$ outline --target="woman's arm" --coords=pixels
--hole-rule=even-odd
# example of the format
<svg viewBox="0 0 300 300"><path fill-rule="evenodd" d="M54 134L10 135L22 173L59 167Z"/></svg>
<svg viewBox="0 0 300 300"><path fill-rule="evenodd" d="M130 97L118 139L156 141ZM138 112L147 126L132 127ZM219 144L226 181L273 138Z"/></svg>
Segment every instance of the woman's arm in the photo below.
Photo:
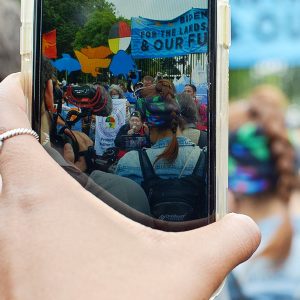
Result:
<svg viewBox="0 0 300 300"><path fill-rule="evenodd" d="M5 140L0 156L0 170L2 178L2 191L0 195L0 298L14 300L41 299L45 300L86 299L185 299L208 299L222 282L228 272L238 264L250 257L258 245L260 237L257 227L249 217L232 214L213 224L199 229L181 233L168 233L151 229L134 222L115 211L87 191L53 161L43 148L31 135L21 135ZM20 127L31 127L25 112L25 103L18 75L13 75L0 84L0 127L2 131Z"/></svg>

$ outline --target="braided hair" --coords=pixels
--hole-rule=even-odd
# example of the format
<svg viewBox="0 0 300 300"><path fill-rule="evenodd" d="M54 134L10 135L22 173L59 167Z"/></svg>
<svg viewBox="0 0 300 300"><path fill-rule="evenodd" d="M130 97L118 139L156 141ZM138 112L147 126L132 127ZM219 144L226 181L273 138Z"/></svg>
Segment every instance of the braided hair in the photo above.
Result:
<svg viewBox="0 0 300 300"><path fill-rule="evenodd" d="M183 129L183 121L180 114L180 108L175 96L174 87L167 79L160 80L154 85L143 89L141 93L142 99L139 99L138 104L142 115L146 120L149 128L155 128L163 130L170 130L172 133L172 137L171 141L164 151L156 158L155 163L162 158L171 164L178 156L179 147L176 136L178 128Z"/></svg>
<svg viewBox="0 0 300 300"><path fill-rule="evenodd" d="M261 124L269 143L269 148L274 164L274 169L276 176L274 191L283 201L289 201L291 193L296 186L297 182L295 167L295 153L292 145L289 139L287 130L284 123L284 117L282 111L263 103L260 103L259 107L250 103L249 111L251 118Z"/></svg>
<svg viewBox="0 0 300 300"><path fill-rule="evenodd" d="M276 198L281 200L284 204L285 209L283 215L283 221L270 241L260 256L271 258L273 262L279 263L285 260L289 253L293 235L292 227L288 211L288 202L294 189L297 185L297 177L295 167L295 155L293 147L289 140L287 131L284 122L284 116L282 110L266 101L256 102L258 101L251 101L247 102L240 102L234 105L231 110L231 115L235 107L239 110L231 116L230 121L231 133L238 128L242 128L246 124L250 122L258 128L259 135L256 135L261 142L265 138L265 149L270 157L267 165L264 161L260 165L254 155L240 160L238 159L242 170L248 166L252 168L252 172L258 171L257 175L253 174L256 181L259 176L268 178L270 185L259 189L252 194L248 191L243 194L236 194L241 202L245 196L249 198L253 201L265 201L265 199L271 199ZM250 149L255 147L253 140L249 141L244 140L236 149ZM261 143L255 151L262 151ZM229 152L234 155L233 147ZM242 174L248 176L247 172ZM238 177L243 179L243 176Z"/></svg>

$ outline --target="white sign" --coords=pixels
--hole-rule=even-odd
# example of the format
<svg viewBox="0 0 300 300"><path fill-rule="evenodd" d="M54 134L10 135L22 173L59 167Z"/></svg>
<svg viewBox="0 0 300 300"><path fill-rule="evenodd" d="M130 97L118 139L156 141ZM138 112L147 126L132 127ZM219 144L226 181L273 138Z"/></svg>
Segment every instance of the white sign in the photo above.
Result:
<svg viewBox="0 0 300 300"><path fill-rule="evenodd" d="M110 116L106 117L96 116L95 140L95 150L97 155L102 155L106 149L110 148L115 146L114 141L117 134L120 128L125 124L126 116L126 99L112 99L113 106L113 110Z"/></svg>

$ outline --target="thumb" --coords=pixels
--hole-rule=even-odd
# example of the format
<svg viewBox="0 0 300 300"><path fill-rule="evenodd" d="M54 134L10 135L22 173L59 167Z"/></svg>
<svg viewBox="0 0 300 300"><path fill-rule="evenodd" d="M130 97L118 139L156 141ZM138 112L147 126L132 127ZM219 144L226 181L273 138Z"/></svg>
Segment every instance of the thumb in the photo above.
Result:
<svg viewBox="0 0 300 300"><path fill-rule="evenodd" d="M75 162L75 155L72 147L70 143L67 143L64 145L63 154L65 160L70 162L73 163Z"/></svg>
<svg viewBox="0 0 300 300"><path fill-rule="evenodd" d="M216 262L224 264L227 270L229 271L239 264L251 257L259 245L261 237L259 229L255 222L250 217L243 215L231 213L227 215L221 220L211 225L206 227L209 234L215 238L208 240L208 245L210 246L212 255L217 258Z"/></svg>
<svg viewBox="0 0 300 300"><path fill-rule="evenodd" d="M214 277L212 281L206 282L211 293L217 289L223 281L229 272L239 264L251 257L259 245L261 236L258 228L252 219L244 215L233 214L229 214L219 221L196 230L186 232L180 237L186 240L182 243L187 248L182 250L190 254L189 261L193 266L197 265L199 273Z"/></svg>

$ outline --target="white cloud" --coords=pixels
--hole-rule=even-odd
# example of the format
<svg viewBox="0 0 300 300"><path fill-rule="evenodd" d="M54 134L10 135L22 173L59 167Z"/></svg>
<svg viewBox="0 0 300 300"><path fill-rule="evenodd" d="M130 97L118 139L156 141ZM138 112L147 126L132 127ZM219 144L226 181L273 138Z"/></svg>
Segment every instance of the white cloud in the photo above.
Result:
<svg viewBox="0 0 300 300"><path fill-rule="evenodd" d="M108 1L115 5L118 15L121 15L129 19L132 17L136 17L141 16L147 18L159 20L166 20L175 18L185 12L192 8L207 8L207 0L112 0Z"/></svg>

